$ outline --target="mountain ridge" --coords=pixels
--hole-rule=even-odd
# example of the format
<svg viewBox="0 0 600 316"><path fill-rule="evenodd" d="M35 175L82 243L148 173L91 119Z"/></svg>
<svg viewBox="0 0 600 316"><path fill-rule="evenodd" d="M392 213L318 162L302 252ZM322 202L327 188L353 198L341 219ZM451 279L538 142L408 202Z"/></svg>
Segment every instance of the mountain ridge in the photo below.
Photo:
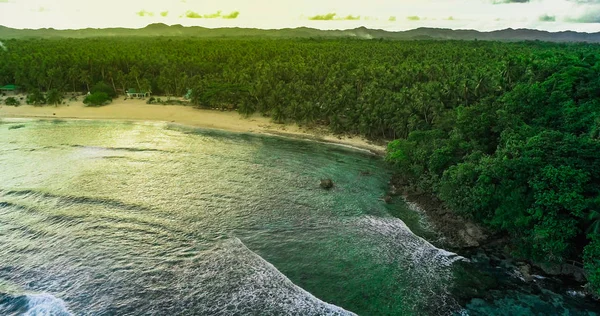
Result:
<svg viewBox="0 0 600 316"><path fill-rule="evenodd" d="M275 29L242 28L238 27L209 28L198 26L167 25L162 23L155 23L139 29L118 27L97 29L93 28L60 30L51 28L33 29L15 29L0 25L0 38L4 39L19 38L83 38L106 37L193 37L210 38L245 37L286 38L354 38L400 40L475 40L498 41L533 41L537 40L551 42L577 42L600 43L600 32L590 33L571 31L552 32L532 29L514 29L510 28L492 31L480 31L468 29L455 29L421 27L404 31L389 31L378 29L372 29L362 26L354 29L336 30L323 30L306 27Z"/></svg>

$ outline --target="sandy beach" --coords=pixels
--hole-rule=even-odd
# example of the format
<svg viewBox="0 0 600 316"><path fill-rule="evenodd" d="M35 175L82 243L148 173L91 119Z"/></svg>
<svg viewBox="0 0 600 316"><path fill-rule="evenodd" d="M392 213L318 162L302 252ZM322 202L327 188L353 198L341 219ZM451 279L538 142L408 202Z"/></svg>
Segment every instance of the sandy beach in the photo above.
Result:
<svg viewBox="0 0 600 316"><path fill-rule="evenodd" d="M226 111L196 109L192 107L179 105L147 105L145 100L133 99L128 100L116 99L111 104L101 107L87 107L80 101L70 101L63 105L38 107L27 105L23 105L16 107L12 106L0 105L0 118L45 118L68 119L83 119L143 121L162 121L204 128L208 128L239 132L267 134L306 139L349 146L369 151L378 155L383 155L386 149L385 145L375 144L363 138L334 135L322 129L317 129L301 127L295 124L275 124L268 118L258 115L254 115L248 118L243 117L236 112Z"/></svg>

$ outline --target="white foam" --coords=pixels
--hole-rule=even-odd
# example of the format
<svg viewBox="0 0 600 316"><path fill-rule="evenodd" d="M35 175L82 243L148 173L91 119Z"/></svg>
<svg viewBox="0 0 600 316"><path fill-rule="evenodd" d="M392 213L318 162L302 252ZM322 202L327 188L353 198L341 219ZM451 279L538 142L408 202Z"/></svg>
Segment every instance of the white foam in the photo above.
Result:
<svg viewBox="0 0 600 316"><path fill-rule="evenodd" d="M440 312L460 309L459 305L452 296L450 292L450 287L453 282L452 264L458 261L467 261L467 259L452 252L437 248L426 240L414 234L406 224L398 218L386 217L365 216L360 218L353 223L364 234L368 234L370 239L377 241L375 246L376 256L384 264L396 264L402 270L406 272L401 281L409 288L403 295L413 297L409 300L413 306L408 306L415 311L420 310L423 306L431 306L431 300L435 301L435 309Z"/></svg>
<svg viewBox="0 0 600 316"><path fill-rule="evenodd" d="M416 203L408 201L406 197L403 196L402 198L406 205L407 205L408 209L418 214L419 214L419 222L420 226L429 231L434 231L434 230L430 222L427 217L427 213Z"/></svg>
<svg viewBox="0 0 600 316"><path fill-rule="evenodd" d="M415 263L436 263L445 266L449 266L453 263L460 260L467 261L467 259L452 252L442 249L437 248L421 237L414 234L406 224L401 219L390 217L385 217L365 216L360 218L357 224L366 231L379 235L391 245L395 248L404 248L402 252L408 255Z"/></svg>
<svg viewBox="0 0 600 316"><path fill-rule="evenodd" d="M211 253L216 255L207 260L203 266L201 279L211 279L211 288L214 284L221 291L209 291L219 296L209 299L213 302L200 313L215 315L240 313L245 314L251 314L259 311L265 314L275 313L285 315L356 315L337 306L322 301L303 289L297 286L271 264L255 253L250 250L237 238L231 238L217 246Z"/></svg>
<svg viewBox="0 0 600 316"><path fill-rule="evenodd" d="M42 293L44 294L32 294L26 295L28 302L28 310L24 314L24 316L67 316L72 315L67 309L65 302L49 294Z"/></svg>
<svg viewBox="0 0 600 316"><path fill-rule="evenodd" d="M578 297L582 298L586 296L586 294L582 291L570 290L568 290L566 291L567 295L574 297Z"/></svg>

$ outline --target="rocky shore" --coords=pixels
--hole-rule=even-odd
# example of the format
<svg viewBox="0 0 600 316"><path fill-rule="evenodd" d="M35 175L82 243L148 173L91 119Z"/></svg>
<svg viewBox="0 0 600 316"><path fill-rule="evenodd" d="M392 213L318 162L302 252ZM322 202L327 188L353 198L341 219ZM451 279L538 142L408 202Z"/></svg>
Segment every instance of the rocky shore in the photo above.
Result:
<svg viewBox="0 0 600 316"><path fill-rule="evenodd" d="M436 245L456 252L476 262L485 262L505 269L524 282L533 284L542 283L556 288L561 286L577 295L582 295L594 300L600 300L586 285L587 281L585 272L581 263L569 261L559 265L539 264L526 260L515 258L511 253L512 248L508 237L503 235L493 233L482 226L453 212L447 205L433 194L420 190L401 177L393 176L389 183L389 195L401 197L412 209L424 215L432 230L437 233L438 237L431 241Z"/></svg>

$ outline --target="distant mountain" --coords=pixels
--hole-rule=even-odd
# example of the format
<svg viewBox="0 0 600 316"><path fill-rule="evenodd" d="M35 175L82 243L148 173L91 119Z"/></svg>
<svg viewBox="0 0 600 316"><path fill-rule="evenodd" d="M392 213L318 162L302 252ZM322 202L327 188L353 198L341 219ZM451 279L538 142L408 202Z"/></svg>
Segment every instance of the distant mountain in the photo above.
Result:
<svg viewBox="0 0 600 316"><path fill-rule="evenodd" d="M291 38L338 38L342 37L372 39L412 40L418 39L437 40L482 40L505 41L519 41L536 40L552 42L581 42L600 43L600 33L585 33L569 31L559 32L554 32L526 29L509 29L487 32L483 32L472 30L458 30L431 28L421 28L405 31L393 32L362 27L354 29L342 30L321 30L304 27L270 30L247 28L217 28L213 29L195 26L189 27L178 25L170 26L161 23L152 24L140 29L114 28L99 29L59 30L50 28L40 29L16 29L0 26L0 38L4 39L17 38L79 38L102 37L194 37L207 38L240 37Z"/></svg>

